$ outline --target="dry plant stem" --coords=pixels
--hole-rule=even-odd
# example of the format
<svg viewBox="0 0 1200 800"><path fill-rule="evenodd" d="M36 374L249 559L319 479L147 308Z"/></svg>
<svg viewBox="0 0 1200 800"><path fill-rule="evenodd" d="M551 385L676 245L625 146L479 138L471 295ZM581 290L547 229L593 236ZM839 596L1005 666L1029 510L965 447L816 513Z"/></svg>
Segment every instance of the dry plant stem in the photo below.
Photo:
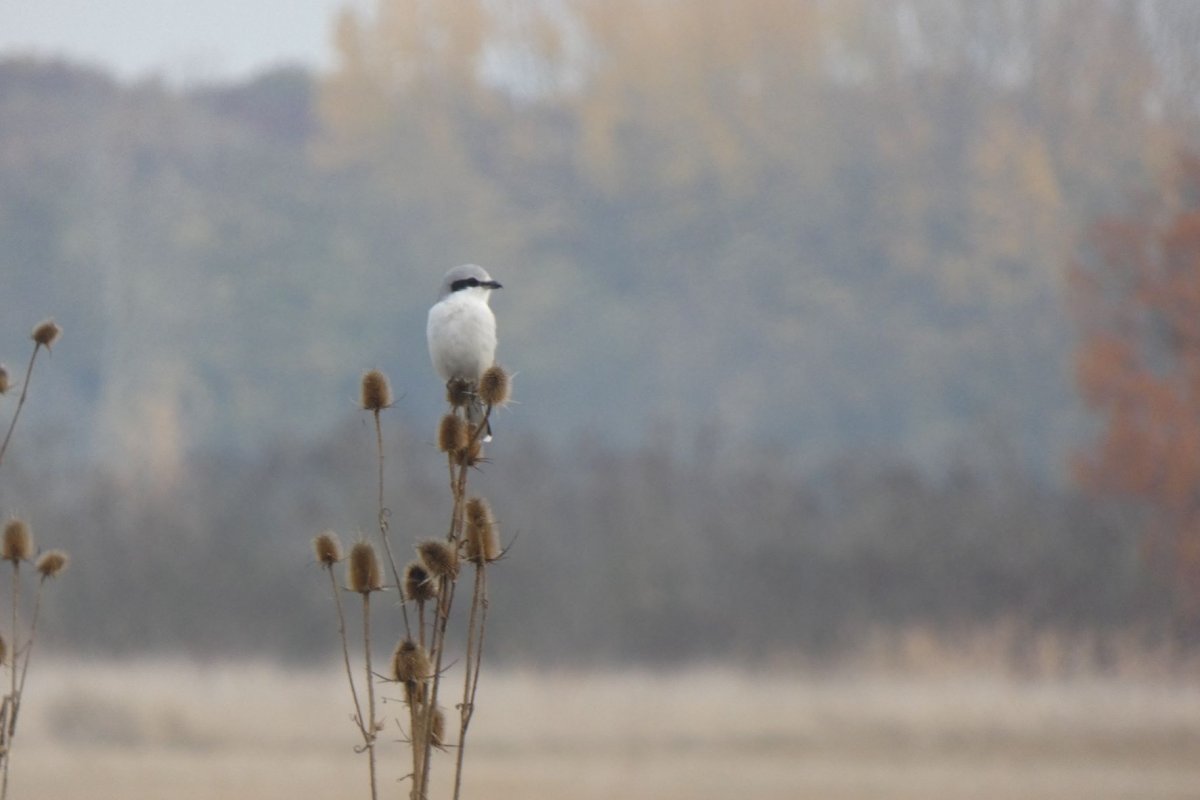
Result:
<svg viewBox="0 0 1200 800"><path fill-rule="evenodd" d="M11 748L11 742L15 727L16 710L19 700L18 696L17 671L21 650L18 637L18 628L19 618L18 607L20 594L19 589L19 571L20 563L17 559L13 561L12 596L11 603L12 607L10 640L12 649L10 674L11 682L10 696L11 700L10 712L7 728L6 742Z"/></svg>
<svg viewBox="0 0 1200 800"><path fill-rule="evenodd" d="M18 644L19 600L19 561L13 560L11 618L10 693L7 699L7 717L2 735L3 753L3 765L0 776L0 800L6 797L17 708L19 704L18 694L17 671L20 655L20 649Z"/></svg>
<svg viewBox="0 0 1200 800"><path fill-rule="evenodd" d="M466 649L463 697L461 705L460 730L457 750L453 798L458 800L461 792L466 735L473 713L482 658L483 637L487 606L486 589L486 562L476 564L474 588L468 624L468 636Z"/></svg>
<svg viewBox="0 0 1200 800"><path fill-rule="evenodd" d="M434 659L434 672L428 705L425 710L425 732L432 732L433 718L436 713L444 651L446 630L457 582L451 579L441 578L434 628L432 634L432 652ZM450 476L453 505L448 541L455 546L461 541L465 522L465 506L468 465L465 457L460 458L456 465L453 453L450 458ZM424 744L424 769L422 775L422 798L427 790L429 769L432 750L432 735L426 737ZM488 406L480 423L472 429L465 452L481 437L487 428L492 408ZM456 797L460 781L461 766L456 771ZM458 758L456 763L461 764L461 741Z"/></svg>
<svg viewBox="0 0 1200 800"><path fill-rule="evenodd" d="M43 589L46 578L42 577L39 581L35 595L34 606L31 618L29 636L24 651L24 659L21 666L15 697L20 698L23 694L25 680L28 673L29 666L37 631ZM15 733L19 703L14 703L12 708L11 721L11 727ZM14 669L16 661L16 657L14 652Z"/></svg>
<svg viewBox="0 0 1200 800"><path fill-rule="evenodd" d="M333 574L331 567L327 567L330 576L331 584L337 610L339 638L341 642L344 664L355 710L355 720L362 733L366 738L366 731L360 704L357 693L350 660L346 631L344 610L340 598L340 589Z"/></svg>
<svg viewBox="0 0 1200 800"><path fill-rule="evenodd" d="M426 705L423 709L423 718L421 724L423 737L421 741L423 751L421 777L420 798L427 797L429 771L432 753L432 734L441 678L446 628L453 600L455 581L443 577L439 579L439 593L432 635L432 643L434 655L433 675Z"/></svg>
<svg viewBox="0 0 1200 800"><path fill-rule="evenodd" d="M402 589L403 585L397 563L391 550L388 532L387 512L384 503L384 454L380 410L376 408L373 413L376 433L377 455L378 521L381 539L385 553L388 559L397 588ZM400 595L400 603L406 634L411 637L411 633L407 609L401 590Z"/></svg>
<svg viewBox="0 0 1200 800"><path fill-rule="evenodd" d="M0 444L0 464L2 464L6 451L25 401L35 361L41 347L41 343L36 343L29 362L16 409L2 444ZM0 792L0 797L4 796Z"/></svg>
<svg viewBox="0 0 1200 800"><path fill-rule="evenodd" d="M425 740L421 731L422 705L419 698L424 697L424 688L419 686L409 698L410 720L410 738L413 762L412 787L410 794L410 800L421 800L424 782L422 778L424 748L418 745Z"/></svg>
<svg viewBox="0 0 1200 800"><path fill-rule="evenodd" d="M375 749L376 735L378 731L374 693L374 678L371 665L370 606L370 592L363 592L363 627L365 671L367 691L368 715L367 726L364 730L365 748L368 754L370 790L372 800L377 800L376 760Z"/></svg>

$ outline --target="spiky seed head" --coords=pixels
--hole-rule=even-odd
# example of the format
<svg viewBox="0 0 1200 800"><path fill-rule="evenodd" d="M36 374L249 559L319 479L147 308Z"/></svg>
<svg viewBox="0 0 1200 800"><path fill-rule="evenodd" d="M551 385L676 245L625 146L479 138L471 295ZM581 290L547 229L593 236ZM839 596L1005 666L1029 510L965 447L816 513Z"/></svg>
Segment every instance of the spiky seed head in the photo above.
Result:
<svg viewBox="0 0 1200 800"><path fill-rule="evenodd" d="M372 411L378 411L391 406L393 401L390 384L386 376L377 368L364 373L361 383L361 404L364 409Z"/></svg>
<svg viewBox="0 0 1200 800"><path fill-rule="evenodd" d="M0 364L0 395L7 393L10 384L9 381L9 374L7 368L4 364Z"/></svg>
<svg viewBox="0 0 1200 800"><path fill-rule="evenodd" d="M46 319L35 326L32 332L31 337L36 344L50 349L54 342L58 339L61 334L62 328L55 323L53 319Z"/></svg>
<svg viewBox="0 0 1200 800"><path fill-rule="evenodd" d="M393 653L392 662L392 676L395 681L403 683L424 681L432 677L433 669L426 649L409 638L405 638L399 642Z"/></svg>
<svg viewBox="0 0 1200 800"><path fill-rule="evenodd" d="M457 453L461 451L467 446L468 440L467 426L459 416L453 413L448 413L442 417L438 431L438 447L441 452L450 453Z"/></svg>
<svg viewBox="0 0 1200 800"><path fill-rule="evenodd" d="M437 585L424 565L419 561L412 561L406 566L403 577L404 583L404 593L406 598L415 602L425 602L435 599L437 595Z"/></svg>
<svg viewBox="0 0 1200 800"><path fill-rule="evenodd" d="M335 532L328 530L314 537L313 544L317 561L325 567L330 568L342 558L341 544Z"/></svg>
<svg viewBox="0 0 1200 800"><path fill-rule="evenodd" d="M473 400L474 396L473 388L470 382L460 378L454 378L447 383L446 390L446 397L447 401L452 407L456 408L468 406Z"/></svg>
<svg viewBox="0 0 1200 800"><path fill-rule="evenodd" d="M379 564L373 545L366 541L358 541L352 548L349 555L348 574L348 585L352 591L365 594L381 589L382 585Z"/></svg>
<svg viewBox="0 0 1200 800"><path fill-rule="evenodd" d="M502 406L509 400L511 383L509 374L499 365L493 365L484 372L479 381L478 394L481 401L486 405L496 407Z"/></svg>
<svg viewBox="0 0 1200 800"><path fill-rule="evenodd" d="M434 745L439 747L443 746L445 739L446 720L442 709L438 708L434 710L431 729L431 738Z"/></svg>
<svg viewBox="0 0 1200 800"><path fill-rule="evenodd" d="M438 540L426 540L417 545L418 554L429 573L434 577L456 577L459 569L457 552L454 547L446 542Z"/></svg>
<svg viewBox="0 0 1200 800"><path fill-rule="evenodd" d="M500 553L499 541L490 507L485 499L480 497L472 497L467 501L466 508L466 552L468 559L477 564L493 561L499 557Z"/></svg>
<svg viewBox="0 0 1200 800"><path fill-rule="evenodd" d="M29 526L22 520L15 518L9 520L5 527L3 534L2 548L0 548L0 557L14 563L29 559L33 552L33 542Z"/></svg>
<svg viewBox="0 0 1200 800"><path fill-rule="evenodd" d="M65 551L57 549L52 549L43 553L37 558L35 565L37 570L43 578L53 578L60 574L66 567L69 561L68 555Z"/></svg>

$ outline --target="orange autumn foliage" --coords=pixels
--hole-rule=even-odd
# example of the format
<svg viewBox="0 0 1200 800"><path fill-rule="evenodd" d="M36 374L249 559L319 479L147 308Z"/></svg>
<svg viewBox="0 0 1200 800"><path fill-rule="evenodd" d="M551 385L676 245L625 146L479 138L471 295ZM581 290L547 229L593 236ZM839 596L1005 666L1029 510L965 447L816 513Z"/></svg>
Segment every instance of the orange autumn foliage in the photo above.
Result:
<svg viewBox="0 0 1200 800"><path fill-rule="evenodd" d="M1075 475L1081 484L1093 490L1141 499L1154 513L1146 533L1143 552L1172 578L1182 610L1189 617L1200 616L1200 157L1180 156L1157 197L1128 215L1100 220L1088 232L1082 254L1071 269L1070 294L1081 335L1076 356L1076 382L1086 404L1102 419L1101 431L1091 446L1076 456Z"/></svg>

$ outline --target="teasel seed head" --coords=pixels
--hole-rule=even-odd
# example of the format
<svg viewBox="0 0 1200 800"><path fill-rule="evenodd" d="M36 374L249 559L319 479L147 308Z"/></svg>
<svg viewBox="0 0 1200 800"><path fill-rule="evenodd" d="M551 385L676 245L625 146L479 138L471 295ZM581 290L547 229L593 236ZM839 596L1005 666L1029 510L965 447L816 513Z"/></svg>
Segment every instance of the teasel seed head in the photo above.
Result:
<svg viewBox="0 0 1200 800"><path fill-rule="evenodd" d="M373 546L368 541L358 541L352 548L349 555L348 576L349 588L355 592L365 594L382 589L381 578L379 563Z"/></svg>
<svg viewBox="0 0 1200 800"><path fill-rule="evenodd" d="M8 369L4 364L0 364L0 395L6 394L10 386Z"/></svg>
<svg viewBox="0 0 1200 800"><path fill-rule="evenodd" d="M3 534L2 547L0 547L0 555L3 559L14 563L29 559L33 552L33 543L29 526L22 520L14 518L9 520L5 527Z"/></svg>
<svg viewBox="0 0 1200 800"><path fill-rule="evenodd" d="M453 578L457 576L459 567L457 550L446 542L438 540L427 540L417 544L417 550L422 562L432 577L446 577Z"/></svg>
<svg viewBox="0 0 1200 800"><path fill-rule="evenodd" d="M69 556L65 551L58 549L52 549L41 554L37 559L35 563L36 568L43 579L56 577L65 569L69 562Z"/></svg>
<svg viewBox="0 0 1200 800"><path fill-rule="evenodd" d="M458 453L466 447L468 442L468 431L467 426L459 416L453 413L448 413L442 417L438 432L438 447L441 452L450 453Z"/></svg>
<svg viewBox="0 0 1200 800"><path fill-rule="evenodd" d="M377 368L364 373L361 383L361 405L365 410L378 411L390 407L393 401L390 384L386 376Z"/></svg>
<svg viewBox="0 0 1200 800"><path fill-rule="evenodd" d="M425 648L415 642L410 638L405 638L399 642L393 654L392 661L392 678L397 682L403 683L420 682L432 677L433 670L431 662Z"/></svg>
<svg viewBox="0 0 1200 800"><path fill-rule="evenodd" d="M418 561L412 561L406 566L403 577L404 585L404 593L406 598L415 602L426 602L437 598L437 585L424 565Z"/></svg>
<svg viewBox="0 0 1200 800"><path fill-rule="evenodd" d="M499 365L493 365L484 372L479 381L478 394L481 401L486 405L496 407L503 406L509 400L511 383L509 374Z"/></svg>
<svg viewBox="0 0 1200 800"><path fill-rule="evenodd" d="M315 553L317 560L323 567L330 568L342 559L341 545L336 533L330 530L321 533L314 538L313 543Z"/></svg>
<svg viewBox="0 0 1200 800"><path fill-rule="evenodd" d="M454 378L449 381L446 386L446 397L447 401L452 407L456 408L468 406L472 402L474 397L474 393L472 385L467 381L460 378Z"/></svg>
<svg viewBox="0 0 1200 800"><path fill-rule="evenodd" d="M36 344L50 349L53 344L59 337L62 331L61 327L56 324L53 319L46 319L38 324L32 331L31 337Z"/></svg>
<svg viewBox="0 0 1200 800"><path fill-rule="evenodd" d="M435 708L433 714L431 730L431 738L434 745L440 747L444 746L446 722L444 712L439 708Z"/></svg>
<svg viewBox="0 0 1200 800"><path fill-rule="evenodd" d="M477 564L481 564L496 560L500 554L499 540L490 507L483 497L472 497L466 503L466 552L468 559Z"/></svg>

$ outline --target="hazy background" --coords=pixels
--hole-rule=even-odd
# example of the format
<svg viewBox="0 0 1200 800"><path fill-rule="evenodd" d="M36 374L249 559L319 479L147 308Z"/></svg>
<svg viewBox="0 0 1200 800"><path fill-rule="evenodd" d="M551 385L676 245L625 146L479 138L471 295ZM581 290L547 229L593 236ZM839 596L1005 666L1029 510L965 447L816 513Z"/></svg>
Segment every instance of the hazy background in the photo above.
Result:
<svg viewBox="0 0 1200 800"><path fill-rule="evenodd" d="M333 656L332 610L308 540L326 526L349 538L374 529L373 430L354 402L362 370L384 368L400 398L385 418L392 527L400 542L442 533L444 466L431 441L443 398L426 356L423 320L446 267L474 260L499 278L500 362L516 372L516 404L498 415L492 461L475 480L517 546L495 573L489 647L508 664L683 660L793 663L902 649L917 630L928 653L969 649L1004 670L1098 670L1187 643L1195 627L1166 571L1145 560L1143 509L1077 484L1069 464L1099 430L1074 385L1078 340L1067 274L1093 221L1140 207L1197 138L1200 6L1186 2L564 2L393 3L292 3L16 3L0 14L0 357L18 374L32 324L52 314L66 332L34 377L31 399L0 477L0 511L29 519L40 544L72 550L72 570L49 599L44 635L51 649L116 654L173 651L314 659Z"/></svg>

